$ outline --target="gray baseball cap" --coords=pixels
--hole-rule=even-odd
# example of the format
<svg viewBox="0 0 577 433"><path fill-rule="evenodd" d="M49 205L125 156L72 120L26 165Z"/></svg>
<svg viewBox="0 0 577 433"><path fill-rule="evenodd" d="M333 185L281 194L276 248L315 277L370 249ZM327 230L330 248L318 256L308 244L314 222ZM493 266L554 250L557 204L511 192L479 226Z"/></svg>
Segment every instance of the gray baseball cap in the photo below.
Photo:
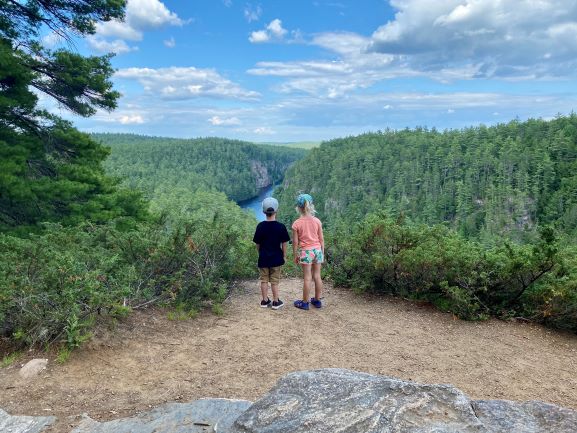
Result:
<svg viewBox="0 0 577 433"><path fill-rule="evenodd" d="M272 197L268 197L263 200L262 204L262 208L263 212L270 212L272 209L272 212L277 212L279 205L278 201L274 198Z"/></svg>

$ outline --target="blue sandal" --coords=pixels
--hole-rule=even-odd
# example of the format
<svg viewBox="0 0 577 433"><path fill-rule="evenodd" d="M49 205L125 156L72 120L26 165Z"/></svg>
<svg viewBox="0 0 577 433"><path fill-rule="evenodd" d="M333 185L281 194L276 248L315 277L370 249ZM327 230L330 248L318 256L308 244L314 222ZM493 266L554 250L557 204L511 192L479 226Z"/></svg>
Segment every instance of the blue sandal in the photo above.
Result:
<svg viewBox="0 0 577 433"><path fill-rule="evenodd" d="M322 303L320 299L312 298L311 297L310 303L316 308L320 308L322 307Z"/></svg>
<svg viewBox="0 0 577 433"><path fill-rule="evenodd" d="M294 306L297 308L305 310L309 310L309 302L306 302L302 300L297 300L295 301L294 302Z"/></svg>

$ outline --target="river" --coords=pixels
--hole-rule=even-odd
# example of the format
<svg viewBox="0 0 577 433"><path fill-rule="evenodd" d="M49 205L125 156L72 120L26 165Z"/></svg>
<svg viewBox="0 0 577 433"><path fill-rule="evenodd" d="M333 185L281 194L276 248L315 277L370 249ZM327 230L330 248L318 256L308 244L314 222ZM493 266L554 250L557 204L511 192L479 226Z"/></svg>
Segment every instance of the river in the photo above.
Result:
<svg viewBox="0 0 577 433"><path fill-rule="evenodd" d="M274 188L278 185L271 185L261 189L258 196L251 199L245 200L238 202L239 206L244 209L250 209L255 215L258 221L262 221L265 220L265 216L261 209L262 202L266 197L270 197L272 195Z"/></svg>

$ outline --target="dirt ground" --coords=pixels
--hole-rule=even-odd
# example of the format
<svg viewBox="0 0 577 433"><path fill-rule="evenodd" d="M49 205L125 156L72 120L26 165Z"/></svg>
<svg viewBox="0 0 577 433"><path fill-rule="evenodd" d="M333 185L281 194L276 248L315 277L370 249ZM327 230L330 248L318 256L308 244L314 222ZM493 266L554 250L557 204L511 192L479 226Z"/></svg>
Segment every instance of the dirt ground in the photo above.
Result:
<svg viewBox="0 0 577 433"><path fill-rule="evenodd" d="M87 346L73 353L69 361L62 366L50 358L47 370L27 382L19 379L18 368L29 359L47 355L28 353L13 365L0 370L0 407L11 414L54 415L60 419L52 431L67 431L79 421L79 414L86 413L93 418L103 420L129 416L172 401L189 401L204 397L221 397L254 400L270 389L281 376L293 371L330 367L337 367L428 383L451 383L476 399L542 400L577 409L577 336L564 334L526 323L510 323L494 320L483 322L464 322L427 306L396 299L355 295L348 290L326 287L323 309L302 311L292 307L292 300L300 298L301 280L284 280L281 285L281 297L286 303L283 309L276 311L259 308L258 282L240 283L225 304L224 315L217 316L207 313L193 320L168 320L166 311L155 309L138 312L112 330L101 330Z"/></svg>

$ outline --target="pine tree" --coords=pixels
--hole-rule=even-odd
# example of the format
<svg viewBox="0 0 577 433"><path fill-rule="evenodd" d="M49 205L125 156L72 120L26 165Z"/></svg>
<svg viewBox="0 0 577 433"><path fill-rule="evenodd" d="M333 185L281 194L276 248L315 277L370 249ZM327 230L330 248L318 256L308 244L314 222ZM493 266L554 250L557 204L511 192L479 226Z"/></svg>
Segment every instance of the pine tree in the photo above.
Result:
<svg viewBox="0 0 577 433"><path fill-rule="evenodd" d="M102 221L118 216L141 212L140 208L124 198L120 199L113 181L105 177L101 163L108 156L108 150L77 130L69 123L39 108L35 91L47 95L57 101L60 106L80 116L91 116L98 109L113 110L120 93L113 90L110 78L113 72L110 62L110 56L86 57L65 49L52 51L39 44L40 29L47 28L70 41L73 35L81 36L95 32L95 21L122 18L126 2L119 0L84 1L80 0L32 0L26 1L0 0L0 231L27 230L45 221L59 221L69 225L85 220Z"/></svg>

